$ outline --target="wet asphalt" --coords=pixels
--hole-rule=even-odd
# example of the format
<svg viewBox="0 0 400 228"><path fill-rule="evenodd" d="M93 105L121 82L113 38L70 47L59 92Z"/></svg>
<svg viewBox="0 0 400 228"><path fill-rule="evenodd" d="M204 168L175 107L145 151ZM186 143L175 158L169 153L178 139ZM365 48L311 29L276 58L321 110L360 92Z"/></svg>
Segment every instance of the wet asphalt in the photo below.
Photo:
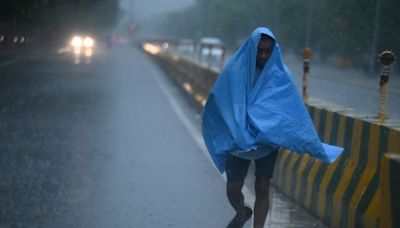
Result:
<svg viewBox="0 0 400 228"><path fill-rule="evenodd" d="M144 54L130 46L103 51L93 58L92 63L75 65L70 55L47 55L34 59L22 61L0 68L0 228L17 227L224 227L233 215L225 196L224 181L216 173L172 108L165 95L156 83L158 70Z"/></svg>

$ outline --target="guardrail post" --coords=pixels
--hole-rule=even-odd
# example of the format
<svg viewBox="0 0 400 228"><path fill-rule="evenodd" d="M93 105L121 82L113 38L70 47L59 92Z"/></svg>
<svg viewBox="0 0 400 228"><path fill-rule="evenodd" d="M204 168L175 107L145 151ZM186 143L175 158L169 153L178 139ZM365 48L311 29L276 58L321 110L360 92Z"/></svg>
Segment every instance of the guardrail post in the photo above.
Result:
<svg viewBox="0 0 400 228"><path fill-rule="evenodd" d="M312 52L310 48L307 48L303 49L303 57L304 61L303 68L303 85L302 89L303 101L305 102L307 101L309 96L308 91L309 72L310 66L310 59L312 55Z"/></svg>
<svg viewBox="0 0 400 228"><path fill-rule="evenodd" d="M387 85L389 80L390 70L390 66L393 62L395 59L393 52L389 51L383 51L379 56L379 60L382 66L381 68L380 81L380 90L379 88L380 96L380 103L379 107L378 118L380 122L384 122L386 118L386 112L387 92Z"/></svg>
<svg viewBox="0 0 400 228"><path fill-rule="evenodd" d="M386 154L381 158L380 179L381 197L380 216L381 222L380 227L391 228L400 227L400 196L399 198L400 186L399 178L398 176L400 172L400 155L396 154Z"/></svg>

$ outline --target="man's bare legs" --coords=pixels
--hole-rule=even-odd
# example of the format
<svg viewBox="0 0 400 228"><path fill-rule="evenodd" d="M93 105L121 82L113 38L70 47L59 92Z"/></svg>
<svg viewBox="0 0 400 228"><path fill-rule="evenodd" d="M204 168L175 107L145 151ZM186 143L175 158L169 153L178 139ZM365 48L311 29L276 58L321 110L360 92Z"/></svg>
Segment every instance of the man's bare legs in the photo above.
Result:
<svg viewBox="0 0 400 228"><path fill-rule="evenodd" d="M261 177L256 179L255 183L255 187L256 197L254 208L254 228L263 228L265 223L269 208L269 197L270 181L271 180L266 177Z"/></svg>
<svg viewBox="0 0 400 228"><path fill-rule="evenodd" d="M247 160L232 156L230 156L227 161L226 169L227 179L227 195L230 203L237 213L234 219L229 223L228 227L242 227L245 222L252 216L252 210L244 205L244 197L242 190L249 166L251 160ZM272 178L278 150L276 150L268 156L254 160L256 168L255 194L256 196L254 208L254 228L260 228L264 226L269 208L269 199L270 179Z"/></svg>
<svg viewBox="0 0 400 228"><path fill-rule="evenodd" d="M230 203L235 210L237 214L236 217L239 221L244 221L246 216L246 212L244 204L244 197L242 193L242 189L244 182L245 181L235 181L233 182L227 182L227 195Z"/></svg>

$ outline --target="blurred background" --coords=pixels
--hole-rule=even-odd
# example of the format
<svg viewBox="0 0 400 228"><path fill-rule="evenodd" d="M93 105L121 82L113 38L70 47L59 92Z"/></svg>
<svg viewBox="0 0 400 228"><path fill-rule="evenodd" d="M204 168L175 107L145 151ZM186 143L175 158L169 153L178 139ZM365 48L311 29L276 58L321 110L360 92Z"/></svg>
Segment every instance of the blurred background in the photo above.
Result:
<svg viewBox="0 0 400 228"><path fill-rule="evenodd" d="M377 73L377 52L387 49L399 54L399 28L400 16L396 12L400 3L394 0L358 0L349 2L344 0L334 1L296 0L281 1L275 0L253 0L245 1L233 0L229 1L219 0L196 0L193 5L185 9L168 14L161 30L175 38L184 37L196 39L206 35L219 37L232 47L237 46L256 26L266 26L271 28L275 33L285 52L297 52L305 47L310 47L316 55L315 61L334 64L336 67L345 69L355 67L362 68L367 75Z"/></svg>
<svg viewBox="0 0 400 228"><path fill-rule="evenodd" d="M310 47L314 52L314 61L331 64L340 69L360 68L367 77L376 74L379 68L376 59L377 52L388 49L395 53L399 52L400 15L396 12L400 3L395 0L358 0L350 2L343 0L336 1L296 0L281 1L275 0L251 0L247 1L231 0L171 0L167 1L155 0L79 0L65 1L49 0L19 1L4 0L0 4L0 44L3 48L13 45L25 43L36 46L46 47L50 45L59 45L69 39L70 35L78 33L93 34L101 41L114 36L114 41L124 42L142 37L158 37L174 39L189 39L197 41L203 37L217 37L228 45L228 49L236 49L247 35L257 26L267 26L274 31L285 53L297 53L305 47ZM394 67L398 72L398 63Z"/></svg>

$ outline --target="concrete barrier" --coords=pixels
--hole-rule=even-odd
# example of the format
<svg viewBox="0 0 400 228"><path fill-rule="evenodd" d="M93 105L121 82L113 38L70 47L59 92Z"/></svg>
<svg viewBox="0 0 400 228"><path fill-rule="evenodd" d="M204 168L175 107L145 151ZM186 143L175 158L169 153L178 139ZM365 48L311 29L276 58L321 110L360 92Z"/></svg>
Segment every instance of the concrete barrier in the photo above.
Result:
<svg viewBox="0 0 400 228"><path fill-rule="evenodd" d="M400 183L399 179L400 169L400 154L385 154L381 161L381 198L382 202L381 213L382 227L393 228L400 227L400 195L399 197L400 189Z"/></svg>
<svg viewBox="0 0 400 228"><path fill-rule="evenodd" d="M278 157L273 183L283 192L331 227L383 227L380 209L386 206L381 200L380 173L380 160L387 151L400 154L400 130L380 124L377 120L365 119L344 114L340 111L307 102L307 107L322 141L332 144L341 146L345 148L343 155L333 164L322 163L307 155L300 155L287 151L280 153ZM153 56L164 68L172 78L180 84L194 99L200 107L204 104L210 90L219 73L204 68L181 57L165 52L161 52ZM394 174L392 178L398 178ZM390 199L394 199L393 195Z"/></svg>
<svg viewBox="0 0 400 228"><path fill-rule="evenodd" d="M324 109L309 105L310 113L321 139L325 142L341 146L345 148L343 155L334 163L329 165L314 159L307 155L301 156L285 151L278 156L277 171L273 181L284 193L292 198L331 227L380 227L380 215L379 210L382 205L380 199L379 180L380 176L379 162L385 151L396 151L400 154L400 131L384 126Z"/></svg>

